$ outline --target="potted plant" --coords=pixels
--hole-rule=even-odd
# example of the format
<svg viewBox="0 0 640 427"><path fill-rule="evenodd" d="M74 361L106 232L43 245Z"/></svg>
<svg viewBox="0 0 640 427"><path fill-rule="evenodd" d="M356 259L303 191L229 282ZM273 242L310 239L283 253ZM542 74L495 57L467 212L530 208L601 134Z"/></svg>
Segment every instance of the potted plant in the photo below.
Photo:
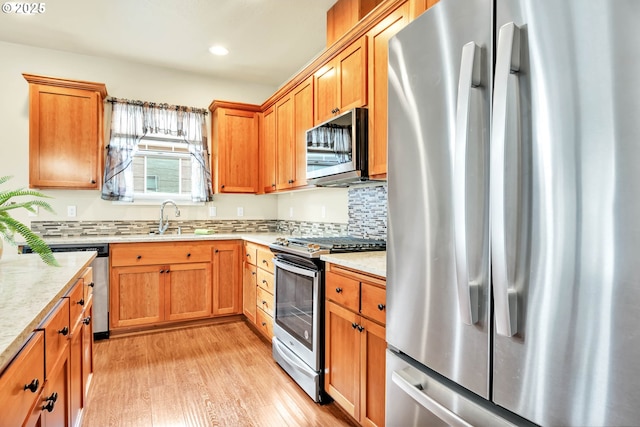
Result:
<svg viewBox="0 0 640 427"><path fill-rule="evenodd" d="M38 199L25 201L15 201L15 199L26 196L42 198L47 198L49 197L37 191L25 189L18 189L14 190L6 190L0 191L0 235L11 244L16 245L14 238L16 233L23 237L34 253L37 253L44 262L49 265L59 266L51 250L41 237L32 232L30 228L10 216L10 211L16 209L23 208L30 212L36 213L35 207L39 207L53 213L54 212L50 205L46 202ZM11 176L0 177L0 186L12 178ZM0 256L2 252L2 242L0 238Z"/></svg>

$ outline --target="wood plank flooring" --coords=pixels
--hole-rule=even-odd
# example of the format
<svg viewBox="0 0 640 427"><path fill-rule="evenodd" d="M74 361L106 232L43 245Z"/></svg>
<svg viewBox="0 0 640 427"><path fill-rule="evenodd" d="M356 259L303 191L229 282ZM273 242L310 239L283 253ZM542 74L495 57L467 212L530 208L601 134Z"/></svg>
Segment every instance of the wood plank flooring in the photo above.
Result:
<svg viewBox="0 0 640 427"><path fill-rule="evenodd" d="M88 399L88 406L83 415L82 427L129 426L133 427L224 426L272 426L276 427L321 426L358 426L334 404L320 405L313 402L277 364L272 358L270 345L261 339L242 321L166 331L126 337L119 337L96 342L94 350L95 370Z"/></svg>

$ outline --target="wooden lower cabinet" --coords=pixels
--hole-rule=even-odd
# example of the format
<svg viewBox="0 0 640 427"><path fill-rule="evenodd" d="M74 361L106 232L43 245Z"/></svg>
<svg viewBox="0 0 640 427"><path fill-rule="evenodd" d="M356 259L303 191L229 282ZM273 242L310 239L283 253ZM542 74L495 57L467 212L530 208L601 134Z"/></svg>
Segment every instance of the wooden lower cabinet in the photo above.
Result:
<svg viewBox="0 0 640 427"><path fill-rule="evenodd" d="M133 267L120 267L112 269L110 285L111 301L110 316L112 329L123 327L146 325L158 323L164 320L164 295L165 287L163 283L165 268L160 266L137 266Z"/></svg>
<svg viewBox="0 0 640 427"><path fill-rule="evenodd" d="M386 296L383 278L371 277L327 264L326 281L325 320L325 391L348 413L363 426L383 426L385 421L385 356L386 346L384 325L385 321Z"/></svg>
<svg viewBox="0 0 640 427"><path fill-rule="evenodd" d="M242 241L228 241L226 242L216 242L213 246L213 252L212 256L213 262L213 315L218 316L240 314L242 313L242 289L241 284L242 276L241 265Z"/></svg>
<svg viewBox="0 0 640 427"><path fill-rule="evenodd" d="M267 340L271 340L273 336L274 294L274 269L273 260L274 256L268 247L248 242L245 242L244 279L243 280L243 312L249 322L256 326L257 330L261 332Z"/></svg>
<svg viewBox="0 0 640 427"><path fill-rule="evenodd" d="M211 265L208 263L191 263L187 264L179 264L168 266L164 273L165 289L165 320L173 321L178 320L184 320L209 316L212 311L211 284Z"/></svg>
<svg viewBox="0 0 640 427"><path fill-rule="evenodd" d="M245 261L243 269L243 313L252 324L256 322L256 298L257 288L256 290L257 282L256 284L257 267Z"/></svg>

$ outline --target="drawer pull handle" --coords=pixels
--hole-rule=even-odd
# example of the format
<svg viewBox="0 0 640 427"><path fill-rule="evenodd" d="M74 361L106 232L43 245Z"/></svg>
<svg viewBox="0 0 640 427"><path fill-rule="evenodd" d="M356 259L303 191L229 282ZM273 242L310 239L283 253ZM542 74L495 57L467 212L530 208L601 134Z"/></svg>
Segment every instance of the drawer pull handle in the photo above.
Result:
<svg viewBox="0 0 640 427"><path fill-rule="evenodd" d="M45 411L51 412L54 410L55 402L50 400L47 400L45 405L42 408L42 410L47 410Z"/></svg>
<svg viewBox="0 0 640 427"><path fill-rule="evenodd" d="M262 304L264 305L268 303L264 300L262 300Z"/></svg>
<svg viewBox="0 0 640 427"><path fill-rule="evenodd" d="M89 317L85 317L82 321L84 325L89 325L91 321L91 316L87 316Z"/></svg>
<svg viewBox="0 0 640 427"><path fill-rule="evenodd" d="M339 287L335 289L336 293L342 293L342 288Z"/></svg>
<svg viewBox="0 0 640 427"><path fill-rule="evenodd" d="M46 401L56 402L58 398L58 394L57 392L53 392L50 396L44 399Z"/></svg>
<svg viewBox="0 0 640 427"><path fill-rule="evenodd" d="M77 300L77 304L83 306L84 306L85 302L83 298L81 298L78 302Z"/></svg>
<svg viewBox="0 0 640 427"><path fill-rule="evenodd" d="M250 254L248 253L245 255L248 257L250 257Z"/></svg>
<svg viewBox="0 0 640 427"><path fill-rule="evenodd" d="M252 271L252 275L256 275L256 272Z"/></svg>
<svg viewBox="0 0 640 427"><path fill-rule="evenodd" d="M95 285L95 283L94 282L90 282L88 285L88 286L93 288Z"/></svg>
<svg viewBox="0 0 640 427"><path fill-rule="evenodd" d="M263 284L267 284L268 283L266 279L263 279L262 282Z"/></svg>
<svg viewBox="0 0 640 427"><path fill-rule="evenodd" d="M262 262L263 264L267 264L269 262L265 259L263 259Z"/></svg>
<svg viewBox="0 0 640 427"><path fill-rule="evenodd" d="M354 322L352 324L352 328L355 329L358 327L358 324Z"/></svg>
<svg viewBox="0 0 640 427"><path fill-rule="evenodd" d="M35 379L33 379L31 383L27 384L25 384L23 390L28 390L34 393L38 390L39 385L39 381L36 377Z"/></svg>
<svg viewBox="0 0 640 427"><path fill-rule="evenodd" d="M383 304L378 304L378 306L377 306L380 311L381 311L385 310L386 306Z"/></svg>
<svg viewBox="0 0 640 427"><path fill-rule="evenodd" d="M69 328L66 326L65 325L62 329L58 330L58 333L64 336L67 336L69 332Z"/></svg>
<svg viewBox="0 0 640 427"><path fill-rule="evenodd" d="M136 259L137 258L139 261L142 257L142 255L137 255Z"/></svg>

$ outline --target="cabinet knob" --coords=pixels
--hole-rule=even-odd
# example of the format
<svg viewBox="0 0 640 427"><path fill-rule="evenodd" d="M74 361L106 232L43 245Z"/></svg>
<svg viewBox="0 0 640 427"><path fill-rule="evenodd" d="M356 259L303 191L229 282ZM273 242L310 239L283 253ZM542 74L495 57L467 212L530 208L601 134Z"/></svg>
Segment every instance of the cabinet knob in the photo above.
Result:
<svg viewBox="0 0 640 427"><path fill-rule="evenodd" d="M84 325L89 325L91 321L91 316L87 316L89 317L85 317L82 321Z"/></svg>
<svg viewBox="0 0 640 427"><path fill-rule="evenodd" d="M191 255L191 253L187 253L186 257L187 255L188 259Z"/></svg>
<svg viewBox="0 0 640 427"><path fill-rule="evenodd" d="M266 326L266 322L262 322L262 326Z"/></svg>
<svg viewBox="0 0 640 427"><path fill-rule="evenodd" d="M78 305L84 306L85 302L83 298L78 301L77 302Z"/></svg>
<svg viewBox="0 0 640 427"><path fill-rule="evenodd" d="M142 257L142 255L137 255L136 259L137 258L139 261Z"/></svg>
<svg viewBox="0 0 640 427"><path fill-rule="evenodd" d="M262 300L262 305L265 305L267 302L264 300Z"/></svg>
<svg viewBox="0 0 640 427"><path fill-rule="evenodd" d="M357 328L359 332L363 332L364 328L362 325L358 325Z"/></svg>
<svg viewBox="0 0 640 427"><path fill-rule="evenodd" d="M354 322L352 324L352 328L355 329L358 327L358 324Z"/></svg>
<svg viewBox="0 0 640 427"><path fill-rule="evenodd" d="M221 185L221 189L224 189L225 187L225 185Z"/></svg>
<svg viewBox="0 0 640 427"><path fill-rule="evenodd" d="M165 272L166 274L167 272L167 274L171 272L170 268L169 270L168 268Z"/></svg>
<svg viewBox="0 0 640 427"><path fill-rule="evenodd" d="M95 179L91 179L90 182L92 184L96 184L96 180Z"/></svg>
<svg viewBox="0 0 640 427"><path fill-rule="evenodd" d="M246 257L250 257L250 254L248 253L246 253Z"/></svg>
<svg viewBox="0 0 640 427"><path fill-rule="evenodd" d="M46 401L56 402L58 398L58 394L57 392L53 392L50 396L44 399Z"/></svg>
<svg viewBox="0 0 640 427"><path fill-rule="evenodd" d="M380 311L386 310L385 309L386 306L383 304L378 304L378 306L377 306Z"/></svg>
<svg viewBox="0 0 640 427"><path fill-rule="evenodd" d="M38 390L39 384L39 380L36 378L29 383L30 384L25 384L23 390L28 390L34 393Z"/></svg>
<svg viewBox="0 0 640 427"><path fill-rule="evenodd" d="M95 285L95 284L94 282L90 282L87 286L92 287L92 289Z"/></svg>
<svg viewBox="0 0 640 427"><path fill-rule="evenodd" d="M267 280L265 279L263 279L262 282L263 284L267 284Z"/></svg>
<svg viewBox="0 0 640 427"><path fill-rule="evenodd" d="M273 182L272 187L275 188L276 186L275 182L274 184Z"/></svg>
<svg viewBox="0 0 640 427"><path fill-rule="evenodd" d="M336 293L342 293L342 288L339 287L335 289Z"/></svg>
<svg viewBox="0 0 640 427"><path fill-rule="evenodd" d="M219 253L219 250L217 249L214 250L215 253Z"/></svg>
<svg viewBox="0 0 640 427"><path fill-rule="evenodd" d="M264 259L262 261L263 264L268 264L268 261Z"/></svg>
<svg viewBox="0 0 640 427"><path fill-rule="evenodd" d="M69 332L69 328L66 326L59 330L58 329L58 333L64 336L67 336Z"/></svg>
<svg viewBox="0 0 640 427"><path fill-rule="evenodd" d="M53 411L55 404L55 402L50 400L47 400L45 405L42 408L42 410L47 410L45 411L51 412Z"/></svg>
<svg viewBox="0 0 640 427"><path fill-rule="evenodd" d="M289 185L290 184L294 183L294 180L288 180Z"/></svg>
<svg viewBox="0 0 640 427"><path fill-rule="evenodd" d="M166 271L163 269L162 269L160 270L160 274L162 274Z"/></svg>
<svg viewBox="0 0 640 427"><path fill-rule="evenodd" d="M256 272L254 271L252 271L252 275L256 275Z"/></svg>

